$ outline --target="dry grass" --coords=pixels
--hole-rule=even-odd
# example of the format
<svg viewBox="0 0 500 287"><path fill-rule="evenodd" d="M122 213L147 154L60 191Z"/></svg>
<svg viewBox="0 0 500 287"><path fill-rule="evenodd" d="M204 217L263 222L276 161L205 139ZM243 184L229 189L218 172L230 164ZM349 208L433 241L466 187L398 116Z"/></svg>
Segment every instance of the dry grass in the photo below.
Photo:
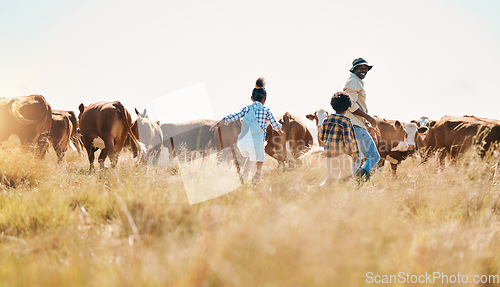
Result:
<svg viewBox="0 0 500 287"><path fill-rule="evenodd" d="M136 165L129 152L122 153L117 169L106 169L89 175L86 159L70 151L59 166L53 151L43 161L18 150L0 152L0 171L3 177L0 198L0 286L364 286L367 272L382 274L441 272L448 274L488 275L500 273L500 190L498 168L498 156L482 162L471 153L461 160L442 169L432 160L421 166L418 159L407 159L398 170L399 176L393 179L388 169L384 170L367 185L360 187L350 181L325 188L318 187L325 174L321 159L312 159L304 166L288 171L274 170L274 162L267 158L265 179L256 189L244 185L228 194L204 203L189 206L181 176L160 168ZM206 184L215 185L225 179L214 175ZM209 160L216 174L217 164Z"/></svg>

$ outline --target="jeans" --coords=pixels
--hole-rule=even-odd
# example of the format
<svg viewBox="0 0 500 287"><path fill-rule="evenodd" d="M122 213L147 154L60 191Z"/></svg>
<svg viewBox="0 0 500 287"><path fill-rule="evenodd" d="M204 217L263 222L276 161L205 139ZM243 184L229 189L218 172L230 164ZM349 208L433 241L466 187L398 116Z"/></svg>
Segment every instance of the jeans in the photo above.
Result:
<svg viewBox="0 0 500 287"><path fill-rule="evenodd" d="M360 155L358 161L353 163L354 171L355 171L360 167L361 161L361 153L366 160L363 165L362 168L369 172L376 166L380 159L380 156L377 150L377 148L372 138L369 134L367 130L358 126L354 126L354 131L356 138Z"/></svg>

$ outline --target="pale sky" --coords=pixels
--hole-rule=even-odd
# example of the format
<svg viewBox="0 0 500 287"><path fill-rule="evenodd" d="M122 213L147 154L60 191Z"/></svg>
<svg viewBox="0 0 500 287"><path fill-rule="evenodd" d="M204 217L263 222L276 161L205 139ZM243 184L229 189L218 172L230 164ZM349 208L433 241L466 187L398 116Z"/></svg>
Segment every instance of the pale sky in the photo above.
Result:
<svg viewBox="0 0 500 287"><path fill-rule="evenodd" d="M362 57L374 66L365 79L369 114L406 121L424 116L437 120L444 115L462 115L467 114L500 119L500 94L496 86L500 61L500 0L377 0L339 1L335 0L285 1L184 0L158 1L88 0L84 1L52 0L0 0L0 98L42 93L54 109L78 110L78 105L107 100L120 100L132 114L134 109L151 108L156 119L166 123L206 118L220 118L251 103L250 96L256 79L261 76L267 80L268 98L266 104L276 116L288 112L301 117L320 108L332 111L329 102L332 94L343 89L353 58Z"/></svg>

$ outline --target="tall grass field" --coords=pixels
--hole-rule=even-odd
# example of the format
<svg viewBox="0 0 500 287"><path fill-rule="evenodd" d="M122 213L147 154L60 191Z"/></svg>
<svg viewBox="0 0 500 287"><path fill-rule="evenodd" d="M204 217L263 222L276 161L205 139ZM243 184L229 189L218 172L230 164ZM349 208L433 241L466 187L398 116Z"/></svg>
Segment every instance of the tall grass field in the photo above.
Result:
<svg viewBox="0 0 500 287"><path fill-rule="evenodd" d="M87 158L71 150L60 165L53 151L40 159L17 148L0 149L0 286L500 286L500 176L498 152L483 160L471 151L455 162L439 167L434 158L422 165L418 157L408 159L399 166L397 176L392 176L388 165L361 187L354 181L319 187L325 176L324 162L320 156L306 158L301 166L286 170L276 169L277 164L272 158L266 158L263 181L257 186L236 184L231 192L196 204L190 204L186 192L186 175L173 170L136 163L128 149L121 152L117 168L105 168L89 175ZM202 184L195 185L200 193L234 180L230 172L220 172L225 167L212 156L201 161L200 168L206 168Z"/></svg>

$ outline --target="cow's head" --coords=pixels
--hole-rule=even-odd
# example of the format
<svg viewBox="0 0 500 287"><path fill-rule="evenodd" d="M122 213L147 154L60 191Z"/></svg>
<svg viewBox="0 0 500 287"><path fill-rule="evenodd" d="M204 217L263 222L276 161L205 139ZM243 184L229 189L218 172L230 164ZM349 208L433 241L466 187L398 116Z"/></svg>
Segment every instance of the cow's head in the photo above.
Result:
<svg viewBox="0 0 500 287"><path fill-rule="evenodd" d="M391 150L396 151L406 151L409 149L409 145L407 141L407 139L408 135L406 130L402 123L400 121L396 120L392 125L393 129L392 134L392 143L391 145L393 146ZM396 145L394 145L394 143L398 143L396 142L400 142Z"/></svg>
<svg viewBox="0 0 500 287"><path fill-rule="evenodd" d="M141 114L137 109L138 108L135 108L135 112L138 117L141 118L148 118L147 111L145 108L144 110Z"/></svg>
<svg viewBox="0 0 500 287"><path fill-rule="evenodd" d="M317 128L318 127L321 125L328 115L329 114L326 110L320 109L316 111L315 110L314 114L310 114L306 115L306 118L310 120L314 120L316 124Z"/></svg>
<svg viewBox="0 0 500 287"><path fill-rule="evenodd" d="M81 116L85 110L86 108L86 107L82 102L79 106L79 113L80 111L78 118L79 122L81 117Z"/></svg>
<svg viewBox="0 0 500 287"><path fill-rule="evenodd" d="M418 127L422 127L429 126L430 122L429 118L425 116L422 116L418 121Z"/></svg>
<svg viewBox="0 0 500 287"><path fill-rule="evenodd" d="M406 143L408 144L408 148L409 150L413 150L417 149L422 146L422 143L428 128L427 126L420 127L416 124L412 122L408 124L406 124L405 128L407 135L405 139Z"/></svg>
<svg viewBox="0 0 500 287"><path fill-rule="evenodd" d="M405 140L407 136L406 130L399 120L393 121L383 120L376 118L381 136L378 147L380 152L400 151L404 151L408 150L408 145Z"/></svg>
<svg viewBox="0 0 500 287"><path fill-rule="evenodd" d="M316 111L315 110L314 114L310 114L306 115L306 118L312 121L314 120L316 124L318 132L317 139L318 137L318 143L321 148L323 146L323 142L319 140L320 134L319 136L320 128L320 127L325 119L327 118L329 113L325 110L324 109L320 109Z"/></svg>

